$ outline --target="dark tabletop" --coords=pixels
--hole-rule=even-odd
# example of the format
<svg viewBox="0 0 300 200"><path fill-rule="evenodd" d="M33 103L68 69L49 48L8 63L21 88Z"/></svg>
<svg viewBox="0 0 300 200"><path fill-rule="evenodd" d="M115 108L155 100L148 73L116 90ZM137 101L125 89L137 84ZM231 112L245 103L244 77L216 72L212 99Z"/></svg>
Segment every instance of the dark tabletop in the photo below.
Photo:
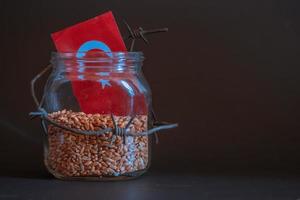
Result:
<svg viewBox="0 0 300 200"><path fill-rule="evenodd" d="M90 182L68 181L63 181L55 179L49 175L42 176L33 178L29 176L15 177L4 176L0 178L0 199L36 199L41 200L56 199L70 199L74 200L79 199L128 199L132 200L139 199L148 200L171 199L175 200L188 199L260 199L274 199L293 200L300 199L300 177L295 175L271 174L266 173L254 174L256 173L246 174L194 173L185 174L183 173L151 172L135 180L116 182Z"/></svg>

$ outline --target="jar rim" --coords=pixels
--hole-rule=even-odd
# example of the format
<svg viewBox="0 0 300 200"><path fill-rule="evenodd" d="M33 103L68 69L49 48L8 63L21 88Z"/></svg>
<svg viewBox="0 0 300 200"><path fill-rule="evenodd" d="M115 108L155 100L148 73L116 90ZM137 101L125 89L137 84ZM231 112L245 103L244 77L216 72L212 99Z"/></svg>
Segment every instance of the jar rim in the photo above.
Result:
<svg viewBox="0 0 300 200"><path fill-rule="evenodd" d="M139 51L132 52L122 51L118 51L106 52L102 51L86 52L64 52L52 51L51 54L52 58L59 59L63 59L61 60L68 59L84 59L93 60L112 59L122 59L131 60L142 61L144 60L144 56L143 52Z"/></svg>

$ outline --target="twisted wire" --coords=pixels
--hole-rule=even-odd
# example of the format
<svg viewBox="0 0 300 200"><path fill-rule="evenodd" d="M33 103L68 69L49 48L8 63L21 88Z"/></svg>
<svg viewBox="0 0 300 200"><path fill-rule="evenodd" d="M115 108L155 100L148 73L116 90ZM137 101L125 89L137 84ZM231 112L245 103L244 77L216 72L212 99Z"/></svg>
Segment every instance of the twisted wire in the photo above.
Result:
<svg viewBox="0 0 300 200"><path fill-rule="evenodd" d="M126 21L124 21L124 25L125 24L128 31L129 33L129 37L128 35L127 39L132 39L131 45L130 47L130 51L133 51L134 46L136 38L137 39L143 39L143 41L147 44L149 44L149 42L146 37L146 35L152 34L154 33L167 32L168 30L168 28L153 29L149 30L145 30L141 27L140 27L136 29L132 29Z"/></svg>

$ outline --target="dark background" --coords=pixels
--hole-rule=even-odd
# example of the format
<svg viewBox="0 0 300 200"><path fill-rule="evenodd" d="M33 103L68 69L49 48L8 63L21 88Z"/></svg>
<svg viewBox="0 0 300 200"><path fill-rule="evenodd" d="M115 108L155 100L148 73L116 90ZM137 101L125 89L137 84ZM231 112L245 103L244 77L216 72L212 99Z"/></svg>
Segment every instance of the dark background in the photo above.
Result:
<svg viewBox="0 0 300 200"><path fill-rule="evenodd" d="M35 109L29 90L30 79L49 62L50 54L54 47L50 38L50 33L97 15L110 9L114 12L119 22L122 34L127 33L121 20L126 19L133 27L142 26L146 29L150 28L169 27L169 33L149 36L151 45L146 46L140 41L135 50L142 50L147 58L144 64L144 73L152 88L154 107L160 119L179 123L179 128L161 136L159 144L155 146L151 171L165 171L190 172L211 170L216 172L231 171L286 171L297 170L300 162L300 126L299 122L300 112L300 71L299 0L228 0L188 0L175 2L170 0L135 1L131 0L104 1L90 0L73 1L67 0L36 0L18 1L0 0L0 86L1 90L0 107L0 175L13 175L47 174L43 165L42 130L37 121L29 121L28 113Z"/></svg>

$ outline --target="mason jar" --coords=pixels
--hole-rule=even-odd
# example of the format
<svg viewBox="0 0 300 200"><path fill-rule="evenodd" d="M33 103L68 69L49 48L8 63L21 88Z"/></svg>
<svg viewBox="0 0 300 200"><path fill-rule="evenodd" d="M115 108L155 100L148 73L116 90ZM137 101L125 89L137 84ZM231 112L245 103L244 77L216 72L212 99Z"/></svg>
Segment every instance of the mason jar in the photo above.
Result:
<svg viewBox="0 0 300 200"><path fill-rule="evenodd" d="M151 151L151 136L145 135L139 136L138 133L145 132L152 126L151 103L151 94L149 86L144 77L141 69L144 58L142 52L95 52L83 53L53 53L51 61L53 68L45 87L42 107L48 112L47 117L54 122L45 124L46 133L44 159L47 169L56 177L60 179L114 180L129 179L142 175L150 167ZM97 134L97 131L115 128L128 131L131 135L118 134L108 131L102 134Z"/></svg>

